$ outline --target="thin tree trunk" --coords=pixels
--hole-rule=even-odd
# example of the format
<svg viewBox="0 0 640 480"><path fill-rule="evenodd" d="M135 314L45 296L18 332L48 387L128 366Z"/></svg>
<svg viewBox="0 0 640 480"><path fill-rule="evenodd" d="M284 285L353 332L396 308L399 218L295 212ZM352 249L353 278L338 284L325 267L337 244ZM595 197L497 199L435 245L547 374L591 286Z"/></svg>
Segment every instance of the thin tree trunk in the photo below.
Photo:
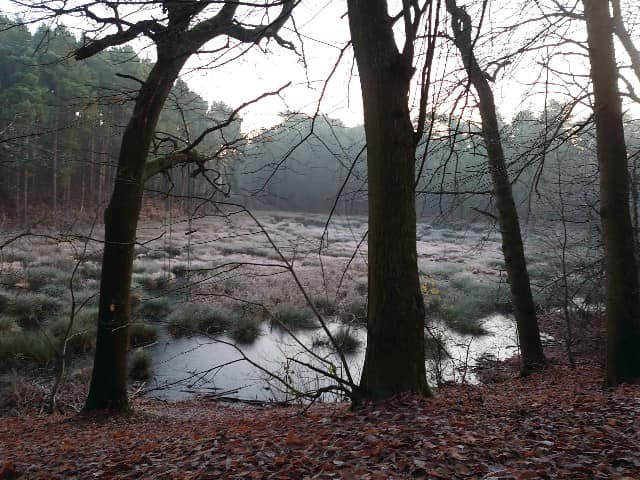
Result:
<svg viewBox="0 0 640 480"><path fill-rule="evenodd" d="M605 261L607 335L605 385L610 386L640 378L640 314L637 267L634 252L633 232L629 207L629 187L627 157L620 98L616 80L617 70L613 40L613 24L609 11L608 2L600 0L583 0L587 30L593 87L598 159L600 168L600 209Z"/></svg>
<svg viewBox="0 0 640 480"><path fill-rule="evenodd" d="M59 113L55 112L54 133L54 137L52 150L52 178L53 200L53 220L55 225L57 217L58 206L57 203L58 199L57 184L57 177L58 169L57 171L58 149L58 114Z"/></svg>
<svg viewBox="0 0 640 480"><path fill-rule="evenodd" d="M400 392L410 391L428 394L429 390L426 380L424 349L424 306L419 284L416 245L415 174L415 140L408 107L408 90L413 73L412 55L401 55L396 48L391 22L387 14L387 6L385 0L348 0L348 10L352 42L360 76L364 110L364 118L367 148L369 220L368 245L368 279L369 283L367 347L360 386L365 396L371 398L384 398Z"/></svg>
<svg viewBox="0 0 640 480"><path fill-rule="evenodd" d="M160 60L153 67L136 101L133 114L123 135L114 187L110 202L105 212L105 244L102 263L98 327L96 345L95 359L89 393L84 407L85 411L100 409L128 410L127 385L127 356L130 320L130 287L137 225L142 202L144 168L151 140L161 110L172 86L186 58L159 53Z"/></svg>
<svg viewBox="0 0 640 480"><path fill-rule="evenodd" d="M488 165L492 181L502 240L502 246L518 332L521 354L521 374L526 375L544 366L545 362L527 268L518 216L508 175L499 129L493 94L487 79L479 65L472 50L471 27L471 20L466 10L459 8L454 0L446 0L447 9L452 16L452 27L454 31L456 45L460 51L466 71L478 95L480 113L482 121L482 134L487 149Z"/></svg>

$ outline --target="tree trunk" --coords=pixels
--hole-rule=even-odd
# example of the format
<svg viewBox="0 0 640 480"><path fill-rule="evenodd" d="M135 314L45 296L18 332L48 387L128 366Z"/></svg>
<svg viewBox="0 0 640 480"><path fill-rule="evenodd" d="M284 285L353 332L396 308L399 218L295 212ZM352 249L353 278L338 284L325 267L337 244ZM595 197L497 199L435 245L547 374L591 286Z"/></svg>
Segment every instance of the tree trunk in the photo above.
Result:
<svg viewBox="0 0 640 480"><path fill-rule="evenodd" d="M52 192L53 200L53 218L54 226L57 222L57 213L58 209L57 204L58 199L57 178L58 168L57 170L58 150L58 138L59 134L58 129L58 113L56 110L55 114L54 131L54 135L52 151L52 186L53 194Z"/></svg>
<svg viewBox="0 0 640 480"><path fill-rule="evenodd" d="M130 320L130 287L137 225L142 203L144 169L152 137L163 105L186 57L159 52L159 59L151 71L136 101L133 114L124 132L119 157L114 188L110 202L105 212L105 244L102 263L98 326L95 359L89 393L84 407L85 411L100 409L128 410L127 385L127 356Z"/></svg>
<svg viewBox="0 0 640 480"><path fill-rule="evenodd" d="M587 29L589 53L593 86L598 159L600 170L600 209L605 261L607 333L605 384L610 387L620 383L640 378L640 314L637 267L634 252L633 232L629 208L629 187L627 157L620 97L617 85L617 71L613 41L613 24L609 11L608 2L600 0L583 0Z"/></svg>
<svg viewBox="0 0 640 480"><path fill-rule="evenodd" d="M545 362L527 268L518 215L513 196L505 161L492 90L484 73L480 67L473 51L471 35L472 31L470 15L463 9L458 7L455 0L446 0L447 9L452 16L452 27L454 31L455 42L461 54L465 68L478 95L483 137L487 149L488 163L501 233L503 252L518 332L521 355L521 375L526 375L544 366Z"/></svg>
<svg viewBox="0 0 640 480"><path fill-rule="evenodd" d="M364 396L370 398L384 398L400 392L410 391L428 395L429 389L426 380L424 349L424 306L419 284L416 245L415 174L415 139L408 106L408 90L413 73L412 56L400 55L395 44L391 22L388 18L386 0L348 0L348 10L352 41L359 72L363 99L365 131L367 142L369 224L368 243L368 274L369 288L367 345L360 387Z"/></svg>

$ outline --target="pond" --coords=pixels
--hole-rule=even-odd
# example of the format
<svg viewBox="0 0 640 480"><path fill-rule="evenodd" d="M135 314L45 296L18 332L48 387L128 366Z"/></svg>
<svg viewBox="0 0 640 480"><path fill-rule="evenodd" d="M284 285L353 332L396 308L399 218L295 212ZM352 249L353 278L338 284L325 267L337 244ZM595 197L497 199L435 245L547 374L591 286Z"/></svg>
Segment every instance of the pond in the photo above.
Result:
<svg viewBox="0 0 640 480"><path fill-rule="evenodd" d="M307 308L300 284L327 320L330 330L345 329L345 319L349 319L349 331L360 346L345 359L356 383L361 374L367 335L362 325L366 309L366 242L360 243L366 228L366 218L335 216L326 230L324 216L261 211L259 223L241 214L218 218L205 216L164 226L165 236L158 236L158 226L148 225L148 238L155 239L139 251L133 288L154 272L166 272L176 279L172 288L157 292L140 289L143 297L166 296L176 310L184 300L208 303L245 315L247 306L259 305L270 313L282 306L293 309ZM517 337L513 320L508 314L509 301L498 232L481 223L457 228L445 228L419 222L417 244L423 293L430 318L447 320L432 320L427 330L425 355L430 384L448 381L477 382L473 368L482 357L508 358L517 352ZM296 330L296 339L271 323L270 314L261 314L258 339L249 344L234 346L232 339L223 334L218 339L200 336L173 338L164 329L159 341L145 349L153 356L153 377L148 384L149 395L173 400L201 394L226 396L252 400L290 400L293 394L265 372L276 373L301 390L312 390L328 381L311 369L300 366L301 361L323 371L334 371L345 376L338 357L326 344L326 338L320 328ZM549 244L552 238L548 229L543 237L529 233L526 243L535 280L548 277L552 266Z"/></svg>
<svg viewBox="0 0 640 480"><path fill-rule="evenodd" d="M234 341L224 336L220 337L221 343L215 339L201 336L176 339L166 336L148 350L153 355L154 375L148 385L149 395L169 400L179 400L195 395L217 395L249 400L281 401L294 399L292 392L287 392L283 385L263 371L244 360L243 355L267 370L284 376L300 390L311 390L327 383L327 379L291 361L292 358L321 367L321 363L308 353L286 332L263 321L261 335L251 345L237 345L242 352L230 344ZM428 377L432 386L438 381L464 381L475 383L477 379L473 369L478 359L489 355L498 359L508 358L517 352L517 341L514 322L504 315L492 315L481 322L487 333L479 336L465 335L450 330L441 321L431 325L429 329L446 347L446 353L440 351L431 341L426 352ZM296 331L295 336L315 353L333 363L338 373L342 372L339 359L329 348L314 346L314 341L324 335L320 328ZM366 342L366 330L360 326L350 327L351 332L361 345L356 352L345 355L351 373L355 380L359 379L363 362ZM330 330L335 332L342 324L329 323Z"/></svg>

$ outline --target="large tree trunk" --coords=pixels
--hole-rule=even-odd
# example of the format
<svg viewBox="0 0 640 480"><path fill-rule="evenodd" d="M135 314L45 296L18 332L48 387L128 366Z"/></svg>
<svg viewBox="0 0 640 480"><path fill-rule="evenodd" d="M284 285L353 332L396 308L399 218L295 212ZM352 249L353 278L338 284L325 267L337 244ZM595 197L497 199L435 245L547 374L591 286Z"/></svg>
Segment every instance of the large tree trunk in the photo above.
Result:
<svg viewBox="0 0 640 480"><path fill-rule="evenodd" d="M518 332L521 354L521 374L526 375L544 366L545 362L527 268L518 215L514 200L506 166L492 90L484 73L480 67L473 51L471 35L472 30L470 17L464 9L458 7L455 0L446 0L447 9L452 16L452 27L454 31L456 45L460 51L466 71L472 84L477 92L482 123L482 134L487 150L488 164L493 186L493 191L501 234L503 252Z"/></svg>
<svg viewBox="0 0 640 480"><path fill-rule="evenodd" d="M161 110L173 84L187 57L159 52L159 59L151 71L137 98L133 114L124 132L119 157L114 188L110 202L105 212L105 242L102 265L98 326L95 358L90 388L84 410L107 409L128 410L127 385L127 356L130 320L130 287L137 225L142 203L143 175L149 147Z"/></svg>
<svg viewBox="0 0 640 480"><path fill-rule="evenodd" d="M605 260L607 335L605 385L610 386L640 378L640 313L637 266L634 254L633 232L629 208L629 190L627 157L621 109L621 102L617 84L617 71L613 41L613 23L610 16L608 2L601 0L583 0L588 37L589 53L593 86L598 159L600 168L600 208Z"/></svg>
<svg viewBox="0 0 640 480"><path fill-rule="evenodd" d="M424 307L419 282L416 246L415 177L415 140L408 107L408 91L413 72L411 56L404 56L397 51L385 0L349 0L348 6L351 35L361 83L367 144L369 219L368 250L368 273L369 289L367 347L360 387L367 398L384 398L400 392L410 391L428 394L424 354Z"/></svg>

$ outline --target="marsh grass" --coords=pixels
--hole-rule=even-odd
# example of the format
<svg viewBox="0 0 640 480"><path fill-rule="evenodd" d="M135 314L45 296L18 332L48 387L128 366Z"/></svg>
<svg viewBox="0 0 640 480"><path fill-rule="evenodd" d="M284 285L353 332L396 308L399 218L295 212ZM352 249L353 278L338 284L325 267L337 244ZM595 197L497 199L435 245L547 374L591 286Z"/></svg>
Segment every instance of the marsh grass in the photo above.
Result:
<svg viewBox="0 0 640 480"><path fill-rule="evenodd" d="M159 335L159 330L158 326L144 322L133 322L130 327L130 343L133 348L151 344L155 342Z"/></svg>
<svg viewBox="0 0 640 480"><path fill-rule="evenodd" d="M45 366L51 363L55 360L57 353L56 345L51 337L43 330L25 331L13 334L5 335L0 336L0 369L5 370L27 364L35 364L41 366Z"/></svg>
<svg viewBox="0 0 640 480"><path fill-rule="evenodd" d="M335 316L338 312L338 306L334 300L325 295L320 295L312 298L312 301L317 310L324 315L329 316Z"/></svg>
<svg viewBox="0 0 640 480"><path fill-rule="evenodd" d="M279 325L281 324L291 329L296 329L313 328L317 326L317 322L313 312L309 307L300 307L289 304L282 304L275 308L272 313L275 321L274 324Z"/></svg>
<svg viewBox="0 0 640 480"><path fill-rule="evenodd" d="M146 289L151 291L164 290L170 287L172 283L173 279L172 274L162 271L157 272L138 275L136 279L139 284Z"/></svg>
<svg viewBox="0 0 640 480"><path fill-rule="evenodd" d="M132 380L137 381L146 381L151 377L152 369L152 356L141 348L138 348L130 353L129 360L129 375Z"/></svg>
<svg viewBox="0 0 640 480"><path fill-rule="evenodd" d="M90 352L95 349L96 335L98 312L98 308L83 308L74 316L74 323L67 345L67 354L81 354ZM64 315L49 322L48 329L51 338L55 339L55 344L57 348L61 348L70 319L68 315Z"/></svg>
<svg viewBox="0 0 640 480"><path fill-rule="evenodd" d="M255 341L261 332L261 323L257 318L244 316L245 317L238 317L230 327L228 333L231 338L238 343L245 344L249 344Z"/></svg>
<svg viewBox="0 0 640 480"><path fill-rule="evenodd" d="M341 321L347 322L366 323L367 319L367 301L363 298L351 298L344 303L341 308L339 314Z"/></svg>
<svg viewBox="0 0 640 480"><path fill-rule="evenodd" d="M170 310L169 300L165 297L156 297L139 302L136 312L137 316L145 318L158 319L165 317L169 314Z"/></svg>
<svg viewBox="0 0 640 480"><path fill-rule="evenodd" d="M361 346L361 342L353 333L352 329L347 326L342 326L332 333L333 338L338 349L345 354L352 354L357 352ZM317 337L313 339L313 346L315 347L334 348L334 346L327 337Z"/></svg>
<svg viewBox="0 0 640 480"><path fill-rule="evenodd" d="M169 332L175 337L203 334L214 334L221 333L234 324L238 317L234 312L205 304L186 303L171 313L167 318Z"/></svg>
<svg viewBox="0 0 640 480"><path fill-rule="evenodd" d="M40 291L47 286L56 285L69 285L70 273L62 270L54 266L46 266L29 267L25 272L25 280L28 286L28 289L32 291Z"/></svg>
<svg viewBox="0 0 640 480"><path fill-rule="evenodd" d="M13 298L6 309L6 311L16 317L20 326L27 329L36 327L48 319L52 318L63 309L63 302L59 299L41 293L21 292Z"/></svg>
<svg viewBox="0 0 640 480"><path fill-rule="evenodd" d="M11 316L4 315L0 317L0 335L8 335L18 333L22 330L21 329L16 318Z"/></svg>

